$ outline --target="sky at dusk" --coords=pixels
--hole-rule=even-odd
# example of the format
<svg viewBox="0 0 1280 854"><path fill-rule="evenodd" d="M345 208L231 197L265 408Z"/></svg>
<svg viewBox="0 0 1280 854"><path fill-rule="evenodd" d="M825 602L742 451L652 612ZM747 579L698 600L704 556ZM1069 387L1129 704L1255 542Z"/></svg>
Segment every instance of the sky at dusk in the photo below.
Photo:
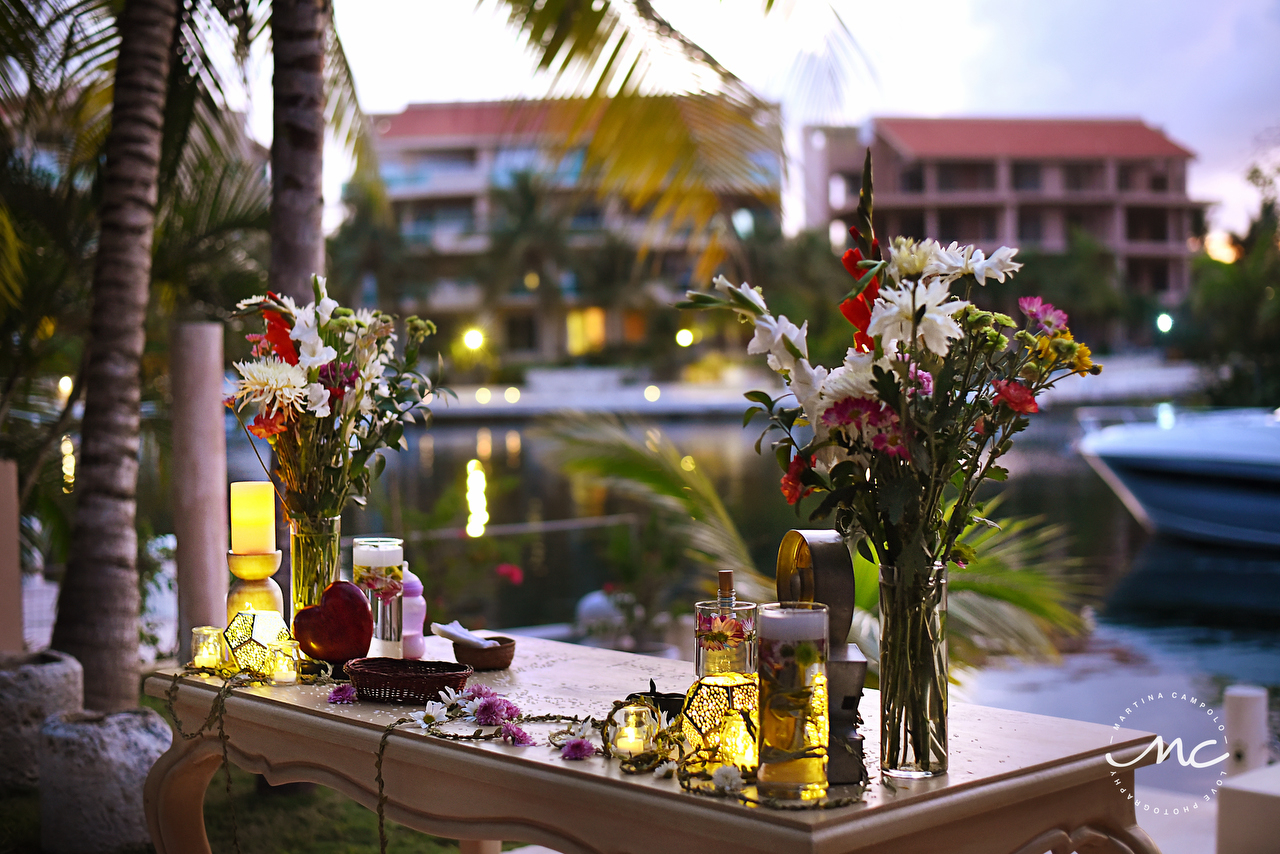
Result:
<svg viewBox="0 0 1280 854"><path fill-rule="evenodd" d="M765 97L781 101L791 132L805 122L858 124L873 115L1140 117L1197 153L1188 182L1192 198L1211 202L1210 223L1216 229L1242 230L1257 207L1259 194L1242 177L1251 162L1280 144L1280 1L1256 0L898 0L892 2L781 0L767 18L756 0L654 0L657 10ZM411 102L497 99L545 94L551 80L534 74L531 61L495 3L470 0L335 0L335 18L366 112L396 112ZM259 57L250 72L251 128L264 143L270 139L270 61ZM327 225L341 219L339 193L350 164L337 145L326 152ZM818 70L834 70L838 85L804 86L798 56ZM854 42L830 36L837 26L833 9L848 26ZM786 220L794 225L799 209L794 194L788 194Z"/></svg>

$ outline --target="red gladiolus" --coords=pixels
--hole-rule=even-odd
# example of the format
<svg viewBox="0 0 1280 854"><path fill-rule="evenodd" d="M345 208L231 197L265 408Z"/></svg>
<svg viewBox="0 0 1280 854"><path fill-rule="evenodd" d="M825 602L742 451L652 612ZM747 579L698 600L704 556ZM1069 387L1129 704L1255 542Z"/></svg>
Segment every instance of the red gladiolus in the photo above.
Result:
<svg viewBox="0 0 1280 854"><path fill-rule="evenodd" d="M263 315L267 325L265 337L280 358L291 365L298 365L298 357L294 343L289 336L290 326L279 313L274 311L264 310Z"/></svg>
<svg viewBox="0 0 1280 854"><path fill-rule="evenodd" d="M844 300L840 306L841 313L855 328L855 348L868 353L874 349L874 341L866 332L870 322L871 307L878 295L879 288L878 279L873 278L859 296ZM854 248L846 251L842 257L842 263L847 271L856 278L860 279L863 273L857 265L863 258L858 249Z"/></svg>
<svg viewBox="0 0 1280 854"><path fill-rule="evenodd" d="M1023 414L1033 414L1039 411L1034 394L1030 389L1015 381L1009 380L998 380L992 383L997 393L995 399L997 403L1003 403L1015 412Z"/></svg>
<svg viewBox="0 0 1280 854"><path fill-rule="evenodd" d="M793 505L814 491L813 487L806 487L801 483L800 476L806 468L812 465L813 458L806 459L801 455L796 455L791 461L787 472L780 480L781 491L788 503Z"/></svg>

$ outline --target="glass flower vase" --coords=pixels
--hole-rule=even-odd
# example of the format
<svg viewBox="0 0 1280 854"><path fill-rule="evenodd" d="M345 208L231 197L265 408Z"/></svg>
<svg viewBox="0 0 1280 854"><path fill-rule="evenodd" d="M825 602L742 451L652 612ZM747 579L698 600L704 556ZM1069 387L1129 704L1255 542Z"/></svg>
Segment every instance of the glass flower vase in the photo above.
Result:
<svg viewBox="0 0 1280 854"><path fill-rule="evenodd" d="M889 565L880 567L880 658L879 673L881 724L880 765L883 774L900 778L928 778L947 772L948 763L947 732L948 689L948 659L946 633L947 581L945 565L938 563L924 571L907 573Z"/></svg>
<svg viewBox="0 0 1280 854"><path fill-rule="evenodd" d="M339 579L340 561L340 516L315 518L305 517L290 518L290 549L292 593L292 615L296 615L302 608L319 603L321 595L329 584Z"/></svg>

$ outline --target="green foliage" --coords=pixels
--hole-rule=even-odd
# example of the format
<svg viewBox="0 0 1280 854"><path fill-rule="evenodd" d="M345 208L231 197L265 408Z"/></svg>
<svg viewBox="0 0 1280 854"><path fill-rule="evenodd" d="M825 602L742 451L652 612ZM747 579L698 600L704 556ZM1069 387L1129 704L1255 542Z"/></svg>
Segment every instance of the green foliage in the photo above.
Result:
<svg viewBox="0 0 1280 854"><path fill-rule="evenodd" d="M1280 407L1280 297L1280 248L1277 244L1277 214L1275 201L1266 202L1245 235L1234 238L1238 256L1233 263L1224 263L1202 255L1194 261L1191 293L1181 321L1174 325L1174 343L1187 353L1217 369L1219 382L1210 393L1215 405Z"/></svg>

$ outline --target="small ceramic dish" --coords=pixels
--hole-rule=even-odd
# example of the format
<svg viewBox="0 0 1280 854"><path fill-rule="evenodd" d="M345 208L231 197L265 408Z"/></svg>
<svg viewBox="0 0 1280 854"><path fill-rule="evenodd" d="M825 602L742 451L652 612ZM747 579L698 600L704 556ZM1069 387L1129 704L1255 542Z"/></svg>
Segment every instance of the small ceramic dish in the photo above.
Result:
<svg viewBox="0 0 1280 854"><path fill-rule="evenodd" d="M456 661L460 664L469 665L476 671L490 671L507 669L513 661L516 643L511 637L494 636L489 639L500 642L498 646L483 648L464 645L454 642L453 647Z"/></svg>

